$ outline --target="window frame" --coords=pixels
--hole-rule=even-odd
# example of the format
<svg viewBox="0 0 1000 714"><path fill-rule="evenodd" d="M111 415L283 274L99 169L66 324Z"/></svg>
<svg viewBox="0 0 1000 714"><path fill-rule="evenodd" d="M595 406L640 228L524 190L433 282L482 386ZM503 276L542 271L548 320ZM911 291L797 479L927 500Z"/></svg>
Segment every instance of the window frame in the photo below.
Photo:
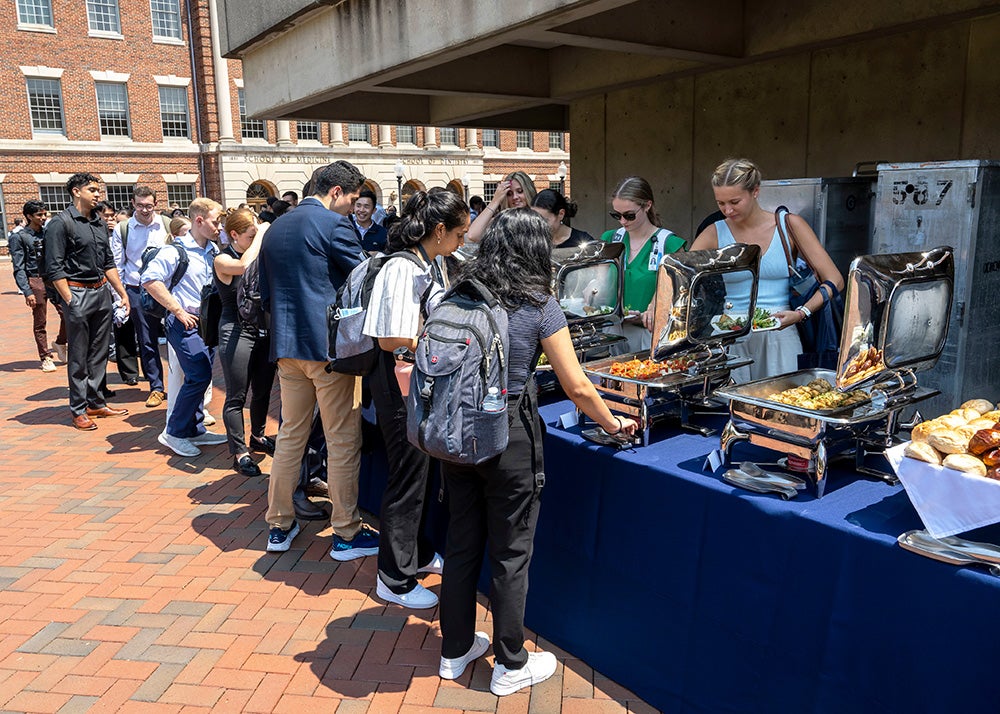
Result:
<svg viewBox="0 0 1000 714"><path fill-rule="evenodd" d="M111 204L117 210L127 209L131 204L134 191L134 186L130 184L113 184L105 183L103 192L104 196L104 200ZM117 200L111 200L112 189L116 194Z"/></svg>
<svg viewBox="0 0 1000 714"><path fill-rule="evenodd" d="M483 148L500 148L500 131L497 129L482 129L482 142Z"/></svg>
<svg viewBox="0 0 1000 714"><path fill-rule="evenodd" d="M499 185L499 181L484 181L483 186L483 198L486 203L489 203L495 196L496 191Z"/></svg>
<svg viewBox="0 0 1000 714"><path fill-rule="evenodd" d="M267 128L265 120L251 119L247 117L244 87L239 87L237 91L238 93L238 109L240 125L241 140L254 139L267 141ZM254 135L249 135L247 131L248 127L254 131ZM257 135L257 127L259 127L259 135Z"/></svg>
<svg viewBox="0 0 1000 714"><path fill-rule="evenodd" d="M65 186L61 184L39 184L39 200L46 204L47 208L53 216L66 208L71 204L71 200L65 189ZM58 201L54 201L45 195L46 189L51 190L54 194L59 196Z"/></svg>
<svg viewBox="0 0 1000 714"><path fill-rule="evenodd" d="M158 94L161 128L162 136L165 141L186 139L191 142L191 129L190 118L189 95L187 86L161 85L158 85ZM184 136L167 132L167 119L164 112L164 91L171 92L182 92L184 97L184 119L185 132ZM172 112L172 114L178 114L178 112Z"/></svg>
<svg viewBox="0 0 1000 714"><path fill-rule="evenodd" d="M121 30L121 12L119 0L85 0L85 6L87 18L88 36L93 37L99 37L117 39L124 39ZM95 29L93 21L93 16L97 10L106 7L110 8L113 4L114 12L114 24L117 29ZM92 14L92 7L95 11Z"/></svg>
<svg viewBox="0 0 1000 714"><path fill-rule="evenodd" d="M173 44L184 44L183 22L180 4L180 0L150 0L150 17L152 38L154 42ZM177 25L176 35L169 35L157 34L157 14L163 15L167 11L154 9L154 3L170 3L176 11Z"/></svg>
<svg viewBox="0 0 1000 714"><path fill-rule="evenodd" d="M132 127L130 115L130 109L127 82L122 82L102 81L95 81L95 93L97 105L99 129L101 138L110 138L115 139L128 138L132 138ZM105 119L102 115L100 86L120 87L124 94L124 104L123 111L124 115L125 133L121 134L105 133L104 128Z"/></svg>
<svg viewBox="0 0 1000 714"><path fill-rule="evenodd" d="M531 130L516 130L515 141L515 148L520 149L533 149L533 138ZM526 143L522 144L524 140Z"/></svg>
<svg viewBox="0 0 1000 714"><path fill-rule="evenodd" d="M17 29L22 30L55 32L55 30L52 0L16 0L17 24ZM22 6L27 2L31 2L33 10L39 8L43 10L47 7L48 22L35 22L22 19Z"/></svg>
<svg viewBox="0 0 1000 714"><path fill-rule="evenodd" d="M417 136L416 125L396 125L396 144L404 143L407 144L416 144ZM403 133L407 133L408 138L402 138Z"/></svg>
<svg viewBox="0 0 1000 714"><path fill-rule="evenodd" d="M458 132L456 127L440 127L438 130L438 138L440 147L446 145L452 146L458 146ZM450 135L450 140L446 139Z"/></svg>
<svg viewBox="0 0 1000 714"><path fill-rule="evenodd" d="M32 128L32 134L55 136L67 136L66 122L65 117L65 104L63 97L61 82L61 78L33 76L25 76L25 83L29 112ZM38 83L54 83L58 92L59 129L45 128L40 128L36 126L36 110L33 106L31 85L33 82Z"/></svg>
<svg viewBox="0 0 1000 714"><path fill-rule="evenodd" d="M549 150L556 150L565 151L565 132L557 132L549 131L548 146ZM555 138L557 141L553 142Z"/></svg>
<svg viewBox="0 0 1000 714"><path fill-rule="evenodd" d="M354 142L371 144L371 129L370 125L365 123L349 122L347 124L348 136L348 142ZM364 138L355 138L356 133L362 134ZM360 128L364 131L355 131Z"/></svg>
<svg viewBox="0 0 1000 714"><path fill-rule="evenodd" d="M321 134L320 123L316 121L296 121L296 135L297 141L310 141L321 142ZM311 126L314 130L315 136L303 136L301 130L304 125L307 126Z"/></svg>
<svg viewBox="0 0 1000 714"><path fill-rule="evenodd" d="M192 183L166 183L167 191L167 206L171 205L176 201L186 213L191 203L197 196L196 184ZM185 189L185 195L178 197L176 190ZM172 190L175 191L172 195Z"/></svg>

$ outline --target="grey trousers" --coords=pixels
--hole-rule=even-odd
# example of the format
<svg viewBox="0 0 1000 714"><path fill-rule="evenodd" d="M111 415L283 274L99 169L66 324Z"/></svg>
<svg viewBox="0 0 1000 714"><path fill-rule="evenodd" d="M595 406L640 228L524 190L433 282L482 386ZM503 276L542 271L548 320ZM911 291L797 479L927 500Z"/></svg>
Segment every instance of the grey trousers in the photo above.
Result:
<svg viewBox="0 0 1000 714"><path fill-rule="evenodd" d="M68 348L67 368L70 396L70 408L74 416L84 414L87 408L100 408L105 406L105 399L99 388L105 379L109 352L109 342L112 325L112 300L110 292L104 288L94 289L71 287L72 301L62 309L66 325Z"/></svg>

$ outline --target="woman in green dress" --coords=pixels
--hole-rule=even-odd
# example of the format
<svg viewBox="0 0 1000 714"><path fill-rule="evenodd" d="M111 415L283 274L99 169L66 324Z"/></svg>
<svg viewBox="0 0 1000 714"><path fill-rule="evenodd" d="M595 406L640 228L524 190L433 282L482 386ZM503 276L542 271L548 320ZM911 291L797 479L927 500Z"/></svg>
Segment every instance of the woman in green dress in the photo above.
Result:
<svg viewBox="0 0 1000 714"><path fill-rule="evenodd" d="M601 241L625 243L624 302L623 334L628 338L628 348L631 353L649 349L651 344L652 314L650 307L656 288L657 271L664 255L684 249L686 241L669 230L659 226L660 221L655 209L652 189L646 180L637 176L630 176L622 180L612 195L610 216L620 222L620 228L606 231L601 237Z"/></svg>

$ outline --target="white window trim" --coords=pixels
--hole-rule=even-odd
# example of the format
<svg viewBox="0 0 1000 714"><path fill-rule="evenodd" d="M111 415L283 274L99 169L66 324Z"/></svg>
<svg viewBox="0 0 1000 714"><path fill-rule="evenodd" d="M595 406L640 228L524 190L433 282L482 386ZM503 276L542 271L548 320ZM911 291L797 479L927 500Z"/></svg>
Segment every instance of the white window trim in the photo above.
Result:
<svg viewBox="0 0 1000 714"><path fill-rule="evenodd" d="M233 78L233 82L235 86L239 89L244 89L244 79L242 78Z"/></svg>
<svg viewBox="0 0 1000 714"><path fill-rule="evenodd" d="M66 173L51 172L45 173L32 174L32 177L35 182L39 184L54 185L60 184L64 185L68 181L72 174Z"/></svg>
<svg viewBox="0 0 1000 714"><path fill-rule="evenodd" d="M174 173L172 174L161 174L165 183L172 184L186 184L184 185L196 184L199 178L198 174Z"/></svg>
<svg viewBox="0 0 1000 714"><path fill-rule="evenodd" d="M61 79L64 72L64 68L52 68L45 66L19 66L20 69L25 77L52 79Z"/></svg>
<svg viewBox="0 0 1000 714"><path fill-rule="evenodd" d="M127 83L130 78L130 74L126 73L120 73L112 71L104 71L90 70L90 74L95 81L114 83Z"/></svg>
<svg viewBox="0 0 1000 714"><path fill-rule="evenodd" d="M159 86L185 87L189 87L191 83L191 78L178 77L178 76L172 74L167 76L155 75L153 76L154 82Z"/></svg>
<svg viewBox="0 0 1000 714"><path fill-rule="evenodd" d="M57 31L55 27L49 25L35 24L28 24L19 22L15 28L19 31L53 34L57 34Z"/></svg>
<svg viewBox="0 0 1000 714"><path fill-rule="evenodd" d="M140 174L127 174L119 172L114 174L104 173L98 175L105 184L138 184L141 176Z"/></svg>
<svg viewBox="0 0 1000 714"><path fill-rule="evenodd" d="M101 39L124 40L124 34L105 31L100 31L88 30L88 37L93 38Z"/></svg>

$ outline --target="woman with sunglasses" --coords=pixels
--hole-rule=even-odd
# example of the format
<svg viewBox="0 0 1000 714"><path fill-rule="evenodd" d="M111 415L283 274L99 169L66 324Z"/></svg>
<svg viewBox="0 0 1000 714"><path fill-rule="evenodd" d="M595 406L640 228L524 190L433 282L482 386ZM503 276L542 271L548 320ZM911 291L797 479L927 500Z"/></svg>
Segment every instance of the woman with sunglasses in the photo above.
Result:
<svg viewBox="0 0 1000 714"><path fill-rule="evenodd" d="M514 171L506 176L498 185L493 197L472 223L466 237L467 242L478 243L491 223L501 211L514 208L526 208L532 206L536 196L536 191L532 179L522 171Z"/></svg>
<svg viewBox="0 0 1000 714"><path fill-rule="evenodd" d="M628 350L634 353L651 347L652 312L649 308L655 292L658 267L664 255L684 249L686 241L665 228L659 227L659 217L655 211L652 188L644 178L631 176L622 180L612 195L610 217L620 222L620 228L607 231L601 236L601 241L625 244L624 300L623 305L625 317L622 327L623 333L628 339Z"/></svg>

